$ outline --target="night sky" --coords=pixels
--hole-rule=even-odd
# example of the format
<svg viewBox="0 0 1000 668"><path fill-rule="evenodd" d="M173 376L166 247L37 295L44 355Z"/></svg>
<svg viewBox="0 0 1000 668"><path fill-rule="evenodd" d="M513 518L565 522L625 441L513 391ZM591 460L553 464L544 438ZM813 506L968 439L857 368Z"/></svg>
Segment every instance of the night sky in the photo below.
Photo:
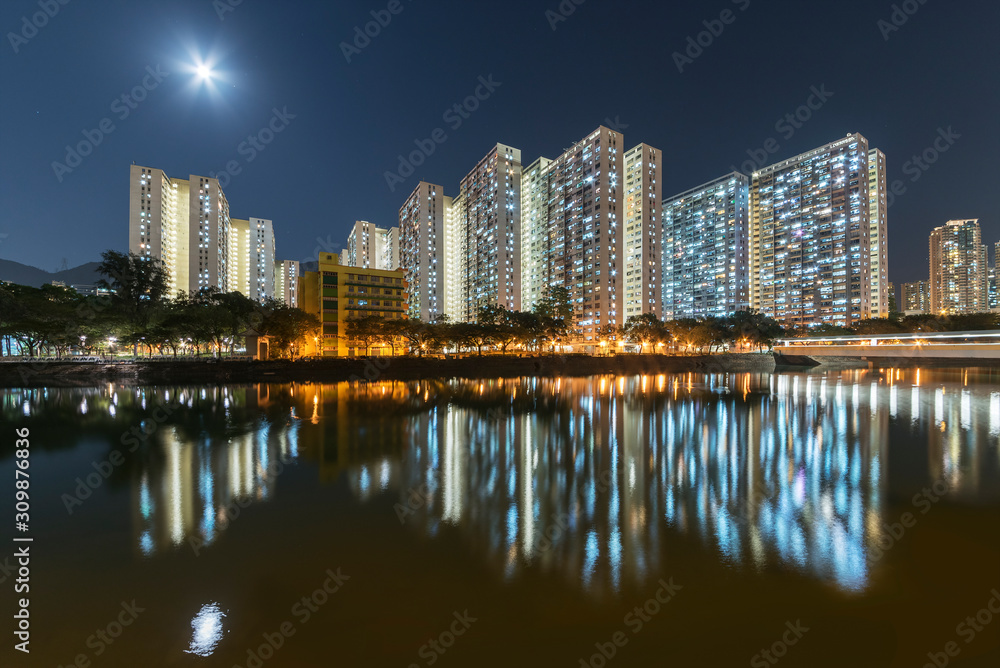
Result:
<svg viewBox="0 0 1000 668"><path fill-rule="evenodd" d="M496 141L520 148L525 166L542 154L551 158L601 124L618 123L629 148L642 141L664 150L666 197L730 172L768 144L775 152L755 164L770 164L858 131L888 155L889 179L901 191L889 211L890 279L895 283L927 278L928 231L952 218L979 218L987 244L1000 240L999 168L1000 126L1000 6L993 0L958 2L908 0L892 24L893 2L718 0L682 3L642 3L572 0L540 2L320 2L103 0L99 2L41 0L59 9L40 29L25 28L23 18L42 12L37 0L5 0L0 6L2 68L0 257L50 269L97 260L102 249L127 249L128 168L131 162L164 169L173 178L224 172L232 160L240 173L223 180L233 216L273 219L279 259L313 260L319 250L340 250L355 219L391 226L404 199L420 179L442 184L451 196L464 176ZM439 127L447 139L391 193L385 175ZM389 5L401 10L361 49L345 56L342 45ZM467 118L444 112L478 90L481 78L499 83ZM781 120L809 101L814 89L832 92L799 128ZM679 69L674 56L708 27L722 34L700 36L705 46ZM101 142L73 168L65 146L86 142L84 131ZM911 160L938 142L945 150L925 171ZM280 128L259 150L244 142L271 123ZM191 69L199 59L211 63L216 76L206 85ZM145 83L140 102L120 99Z"/></svg>

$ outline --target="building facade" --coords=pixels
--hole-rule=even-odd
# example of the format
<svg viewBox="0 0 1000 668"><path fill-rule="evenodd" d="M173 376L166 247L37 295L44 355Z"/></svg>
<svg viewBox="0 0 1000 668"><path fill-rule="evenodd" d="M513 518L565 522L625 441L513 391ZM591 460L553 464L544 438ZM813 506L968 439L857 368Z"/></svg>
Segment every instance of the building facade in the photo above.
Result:
<svg viewBox="0 0 1000 668"><path fill-rule="evenodd" d="M548 263L548 167L553 160L541 157L522 170L521 197L521 296L522 310L529 311L534 309L548 284L547 279L549 274Z"/></svg>
<svg viewBox="0 0 1000 668"><path fill-rule="evenodd" d="M667 320L713 316L720 317L749 308L749 201L750 181L748 176L734 172L670 198L662 203L662 290L663 318Z"/></svg>
<svg viewBox="0 0 1000 668"><path fill-rule="evenodd" d="M1000 273L1000 240L995 244L994 261L990 271L989 280L989 303L992 311L1000 312L1000 286L998 286L998 273Z"/></svg>
<svg viewBox="0 0 1000 668"><path fill-rule="evenodd" d="M229 248L230 254L229 266L231 279L228 291L237 291L252 299L259 301L276 296L275 255L275 244L272 221L258 218L252 218L248 220L232 219Z"/></svg>
<svg viewBox="0 0 1000 668"><path fill-rule="evenodd" d="M340 264L341 259L334 253L320 253L317 272L304 272L299 281L298 291L302 301L300 308L316 315L322 323L322 334L316 337L307 347L305 354L329 357L350 357L366 354L359 342L350 340L346 334L347 321L372 316L390 320L406 319L407 295L403 272L351 267ZM370 355L386 356L392 354L392 347L379 345L368 349ZM397 348L396 353L402 353L402 349Z"/></svg>
<svg viewBox="0 0 1000 668"><path fill-rule="evenodd" d="M381 265L379 268L386 270L396 270L400 268L399 239L399 228L395 226L384 231L383 236Z"/></svg>
<svg viewBox="0 0 1000 668"><path fill-rule="evenodd" d="M193 294L205 288L214 288L222 292L239 292L258 301L274 295L274 269L275 247L272 221L253 217L249 220L231 219L228 200L217 179L192 174L188 180L172 179L160 169L131 164L130 171L129 231L129 251L140 256L161 260L168 279L168 296L175 298L182 293Z"/></svg>
<svg viewBox="0 0 1000 668"><path fill-rule="evenodd" d="M625 319L645 313L652 313L658 317L662 315L661 265L662 223L661 217L663 197L663 152L646 144L640 144L625 153L623 165L625 186L624 193L624 289L623 302Z"/></svg>
<svg viewBox="0 0 1000 668"><path fill-rule="evenodd" d="M300 264L298 261L286 260L276 262L274 267L275 281L275 298L290 307L296 308L300 306L298 288L300 269Z"/></svg>
<svg viewBox="0 0 1000 668"><path fill-rule="evenodd" d="M387 229L378 227L366 221L357 221L349 234L346 253L340 255L346 266L387 270L397 269L399 252L398 241L398 227Z"/></svg>
<svg viewBox="0 0 1000 668"><path fill-rule="evenodd" d="M400 261L409 290L408 313L410 318L430 322L443 315L455 316L445 311L446 297L446 284L455 282L453 275L446 276L446 271L454 271L454 262L447 252L445 228L446 218L451 215L452 199L444 195L444 190L441 186L421 181L404 203L399 212L399 245Z"/></svg>
<svg viewBox="0 0 1000 668"><path fill-rule="evenodd" d="M547 182L546 243L543 264L545 268L544 285L566 287L574 313L573 331L587 345L594 345L599 338L598 331L602 326L624 323L624 139L620 133L601 126L567 150L544 168L542 176Z"/></svg>
<svg viewBox="0 0 1000 668"><path fill-rule="evenodd" d="M497 143L461 182L458 195L452 202L451 219L448 227L456 272L450 289L458 294L453 296L457 310L449 314L463 322L476 321L480 309L486 306L502 306L512 310L521 310L521 150Z"/></svg>
<svg viewBox="0 0 1000 668"><path fill-rule="evenodd" d="M930 309L933 314L944 315L985 312L989 310L987 248L983 243L978 219L950 220L943 226L934 229L930 236Z"/></svg>
<svg viewBox="0 0 1000 668"><path fill-rule="evenodd" d="M762 169L752 175L751 190L750 298L752 307L787 324L798 325L830 324L847 327L872 315L871 284L871 203L869 195L869 146L866 138L859 134L850 134L845 138Z"/></svg>
<svg viewBox="0 0 1000 668"><path fill-rule="evenodd" d="M870 149L868 162L870 235L871 317L887 318L890 312L890 285L888 277L888 235L887 216L888 212L886 164L885 154L880 149Z"/></svg>
<svg viewBox="0 0 1000 668"><path fill-rule="evenodd" d="M916 281L918 282L902 283L902 302L898 308L906 315L914 315L930 313L930 290L928 281Z"/></svg>

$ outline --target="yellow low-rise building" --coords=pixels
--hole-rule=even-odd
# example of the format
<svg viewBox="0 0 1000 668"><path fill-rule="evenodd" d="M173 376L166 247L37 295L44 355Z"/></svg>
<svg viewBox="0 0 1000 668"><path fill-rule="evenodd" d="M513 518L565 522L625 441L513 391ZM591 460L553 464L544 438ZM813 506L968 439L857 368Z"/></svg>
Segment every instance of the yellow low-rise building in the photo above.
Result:
<svg viewBox="0 0 1000 668"><path fill-rule="evenodd" d="M407 291L403 272L360 268L341 265L337 253L320 253L318 271L303 273L299 278L299 295L302 309L318 316L323 326L322 334L309 342L305 354L329 357L349 357L365 354L364 345L346 338L346 321L375 315L386 320L406 319ZM393 348L386 345L377 344L368 349L369 356L390 356Z"/></svg>

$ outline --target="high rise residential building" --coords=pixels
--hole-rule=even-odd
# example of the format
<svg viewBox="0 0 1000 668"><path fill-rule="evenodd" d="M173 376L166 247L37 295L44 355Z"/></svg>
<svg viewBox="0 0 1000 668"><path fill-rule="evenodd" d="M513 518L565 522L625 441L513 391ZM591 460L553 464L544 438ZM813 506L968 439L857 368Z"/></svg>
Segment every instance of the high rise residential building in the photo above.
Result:
<svg viewBox="0 0 1000 668"><path fill-rule="evenodd" d="M624 225L623 174L624 140L620 133L601 126L567 150L543 169L541 177L547 181L548 203L546 216L547 238L542 262L545 268L544 285L566 287L574 312L573 327L587 345L595 345L601 326L624 323Z"/></svg>
<svg viewBox="0 0 1000 668"><path fill-rule="evenodd" d="M298 261L287 260L275 262L274 270L275 280L275 298L290 307L299 307L298 280L300 273L300 264Z"/></svg>
<svg viewBox="0 0 1000 668"><path fill-rule="evenodd" d="M228 291L237 291L252 299L259 301L275 296L275 245L272 221L258 218L243 220L233 218L231 222L231 229L229 249L230 253L230 274L231 278Z"/></svg>
<svg viewBox="0 0 1000 668"><path fill-rule="evenodd" d="M662 205L662 292L663 318L668 320L712 316L721 317L749 307L750 197L750 180L748 176L734 172L667 199Z"/></svg>
<svg viewBox="0 0 1000 668"><path fill-rule="evenodd" d="M624 293L623 298L624 318L649 313L661 316L661 221L663 156L662 151L645 144L640 144L625 153L623 165L625 186L624 199Z"/></svg>
<svg viewBox="0 0 1000 668"><path fill-rule="evenodd" d="M455 316L445 311L447 278L446 271L454 271L454 262L448 257L445 230L446 218L451 215L452 198L445 196L441 186L421 181L399 210L399 246L400 260L408 287L408 317L428 322L442 315Z"/></svg>
<svg viewBox="0 0 1000 668"><path fill-rule="evenodd" d="M996 312L1000 311L1000 295L998 292L997 276L998 272L996 267L990 267L988 274L988 302L989 310Z"/></svg>
<svg viewBox="0 0 1000 668"><path fill-rule="evenodd" d="M915 282L902 284L902 302L899 306L899 310L908 315L913 315L930 313L930 290L928 281L919 281Z"/></svg>
<svg viewBox="0 0 1000 668"><path fill-rule="evenodd" d="M348 236L346 255L346 266L361 268L384 269L384 253L388 230L376 226L368 221L357 221Z"/></svg>
<svg viewBox="0 0 1000 668"><path fill-rule="evenodd" d="M381 264L380 268L384 270L395 270L400 267L399 250L399 227L395 226L384 231L383 235Z"/></svg>
<svg viewBox="0 0 1000 668"><path fill-rule="evenodd" d="M453 199L449 232L454 236L450 241L455 253L453 263L456 272L452 290L457 290L457 312L449 314L461 321L471 322L476 320L480 309L486 306L503 306L512 310L521 310L521 153L519 149L497 143L461 181L458 196Z"/></svg>
<svg viewBox="0 0 1000 668"><path fill-rule="evenodd" d="M275 276L274 272L275 254L275 241L272 220L256 218L250 218L251 230L251 246L249 250L251 266L249 292L243 293L252 299L260 301L275 297Z"/></svg>
<svg viewBox="0 0 1000 668"><path fill-rule="evenodd" d="M950 220L943 226L934 229L930 236L930 307L932 313L943 315L984 312L989 310L988 293L988 250L983 243L978 219Z"/></svg>
<svg viewBox="0 0 1000 668"><path fill-rule="evenodd" d="M869 148L867 139L859 134L851 134L844 138L757 171L752 175L751 192L750 297L752 307L787 324L809 325L828 324L847 326L871 316L871 204L869 196Z"/></svg>
<svg viewBox="0 0 1000 668"><path fill-rule="evenodd" d="M249 220L231 218L229 253L230 280L229 287L247 295L251 281L251 263L250 250L252 246L251 235L251 225Z"/></svg>
<svg viewBox="0 0 1000 668"><path fill-rule="evenodd" d="M890 311L889 296L888 261L887 216L888 210L887 195L886 156L880 149L870 149L868 159L870 237L871 317L888 317Z"/></svg>
<svg viewBox="0 0 1000 668"><path fill-rule="evenodd" d="M175 297L182 293L193 294L204 288L215 288L223 292L238 291L255 300L274 296L274 235L271 221L255 218L247 220L231 219L229 203L216 178L191 175L188 180L172 179L160 169L130 165L129 250L139 256L160 259L168 278L168 296Z"/></svg>
<svg viewBox="0 0 1000 668"><path fill-rule="evenodd" d="M522 170L521 197L521 300L522 310L531 311L542 297L544 289L548 286L548 225L548 167L553 160L541 157Z"/></svg>
<svg viewBox="0 0 1000 668"><path fill-rule="evenodd" d="M1000 286L998 286L998 274L1000 274L1000 241L998 241L995 246L993 266L991 268L989 278L989 303L992 311L1000 312Z"/></svg>
<svg viewBox="0 0 1000 668"><path fill-rule="evenodd" d="M182 292L193 293L205 287L215 287L223 291L229 291L229 238L231 227L228 202L217 179L192 175L188 180L172 179L160 169L131 165L130 175L129 250L137 255L160 259L168 275L168 293L174 297Z"/></svg>

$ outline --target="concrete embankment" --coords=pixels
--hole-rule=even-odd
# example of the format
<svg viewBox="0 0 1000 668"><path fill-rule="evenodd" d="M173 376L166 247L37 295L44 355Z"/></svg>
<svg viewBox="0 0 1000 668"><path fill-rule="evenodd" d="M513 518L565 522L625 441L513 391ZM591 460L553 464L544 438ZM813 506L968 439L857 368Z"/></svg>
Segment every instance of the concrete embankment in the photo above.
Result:
<svg viewBox="0 0 1000 668"><path fill-rule="evenodd" d="M970 368L974 367L989 368L995 368L1000 367L1000 359L984 357L917 357L895 356L838 356L816 355L807 357L816 363L819 369L844 369L859 368L863 369L902 368Z"/></svg>
<svg viewBox="0 0 1000 668"><path fill-rule="evenodd" d="M236 361L140 361L124 364L80 363L51 361L24 363L0 362L0 387L85 386L108 382L122 382L131 384L198 383L315 382L329 383L353 380L413 380L429 378L485 378L531 376L587 376L599 374L619 374L623 375L688 372L770 372L776 369L775 356L770 354L724 354L708 356L631 355L595 357L581 355L520 357L491 355L444 359L401 357L397 358L339 359L316 361L280 361L258 362Z"/></svg>

